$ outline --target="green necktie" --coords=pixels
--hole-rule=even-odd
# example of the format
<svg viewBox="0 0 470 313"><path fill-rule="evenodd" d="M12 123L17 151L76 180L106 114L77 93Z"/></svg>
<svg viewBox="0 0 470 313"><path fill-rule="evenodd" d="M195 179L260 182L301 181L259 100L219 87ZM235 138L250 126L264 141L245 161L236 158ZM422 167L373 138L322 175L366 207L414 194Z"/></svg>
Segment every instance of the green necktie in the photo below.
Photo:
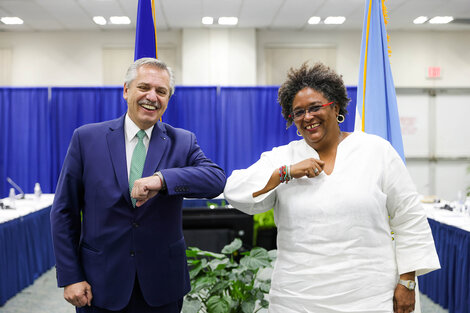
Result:
<svg viewBox="0 0 470 313"><path fill-rule="evenodd" d="M138 138L138 142L133 152L131 162L129 180L129 191L131 192L135 181L143 176L142 174L146 156L146 149L142 139L146 136L145 130L140 130L136 135ZM136 201L134 198L131 198L133 206L135 207Z"/></svg>

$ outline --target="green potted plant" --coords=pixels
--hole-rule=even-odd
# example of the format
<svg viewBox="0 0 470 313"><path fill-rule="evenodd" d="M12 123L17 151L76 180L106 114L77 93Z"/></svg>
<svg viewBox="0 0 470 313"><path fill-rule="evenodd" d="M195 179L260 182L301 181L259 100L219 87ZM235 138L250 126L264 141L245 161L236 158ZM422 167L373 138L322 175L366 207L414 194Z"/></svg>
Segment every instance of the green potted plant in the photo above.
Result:
<svg viewBox="0 0 470 313"><path fill-rule="evenodd" d="M236 238L233 242L225 246L220 253L214 253L190 246L186 252L190 269L190 277L192 289L184 298L183 313L251 313L256 312L263 308L267 308L269 304L265 297L270 288L272 267L276 257L276 250L268 251L266 249L257 247L245 252L240 252L242 241Z"/></svg>

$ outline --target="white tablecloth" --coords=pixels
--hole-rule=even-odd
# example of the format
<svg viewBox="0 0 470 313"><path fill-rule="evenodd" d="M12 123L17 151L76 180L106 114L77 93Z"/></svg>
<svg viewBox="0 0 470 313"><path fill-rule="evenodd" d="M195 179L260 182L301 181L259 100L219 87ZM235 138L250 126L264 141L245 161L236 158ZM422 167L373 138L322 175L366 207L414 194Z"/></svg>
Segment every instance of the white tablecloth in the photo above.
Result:
<svg viewBox="0 0 470 313"><path fill-rule="evenodd" d="M438 222L442 223L462 229L466 231L470 232L470 216L467 212L465 213L441 209L446 203L434 203L430 204L424 203L423 205L426 211L427 216L432 219ZM452 203L448 203L450 206L454 206Z"/></svg>
<svg viewBox="0 0 470 313"><path fill-rule="evenodd" d="M14 201L14 205L15 209L6 209L0 210L0 224L26 215L50 206L53 202L54 194L42 194L38 199L32 194L26 194L24 199ZM11 206L10 199L7 198L0 200L4 203L2 204Z"/></svg>

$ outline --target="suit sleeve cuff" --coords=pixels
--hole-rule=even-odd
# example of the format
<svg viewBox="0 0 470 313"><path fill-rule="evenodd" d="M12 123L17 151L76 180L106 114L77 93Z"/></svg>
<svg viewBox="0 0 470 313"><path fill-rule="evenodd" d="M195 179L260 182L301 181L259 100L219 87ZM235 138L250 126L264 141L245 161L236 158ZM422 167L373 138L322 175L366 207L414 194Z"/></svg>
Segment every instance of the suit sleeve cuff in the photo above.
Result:
<svg viewBox="0 0 470 313"><path fill-rule="evenodd" d="M167 189L166 183L164 178L161 172L159 171L156 172L152 175L155 176L156 176L160 178L162 186L161 191L165 192Z"/></svg>

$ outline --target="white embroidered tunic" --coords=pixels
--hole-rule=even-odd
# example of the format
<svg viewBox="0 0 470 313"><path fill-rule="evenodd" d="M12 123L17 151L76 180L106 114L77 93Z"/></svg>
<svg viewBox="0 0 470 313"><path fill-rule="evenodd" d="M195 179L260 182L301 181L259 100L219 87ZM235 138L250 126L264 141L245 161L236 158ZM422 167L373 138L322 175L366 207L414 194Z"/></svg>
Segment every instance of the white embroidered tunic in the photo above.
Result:
<svg viewBox="0 0 470 313"><path fill-rule="evenodd" d="M278 250L269 297L271 313L374 312L393 313L393 294L400 274L415 271L418 276L440 267L429 225L417 193L405 166L391 145L380 137L355 131L339 144L333 172L329 176L323 172L317 177L295 179L253 199L252 193L264 187L275 169L283 165L294 164L308 158L319 158L318 153L303 140L295 141L262 154L261 159L247 169L234 171L228 180L224 193L228 202L238 209L249 214L259 213L274 208L274 216L278 229L277 244Z"/></svg>

